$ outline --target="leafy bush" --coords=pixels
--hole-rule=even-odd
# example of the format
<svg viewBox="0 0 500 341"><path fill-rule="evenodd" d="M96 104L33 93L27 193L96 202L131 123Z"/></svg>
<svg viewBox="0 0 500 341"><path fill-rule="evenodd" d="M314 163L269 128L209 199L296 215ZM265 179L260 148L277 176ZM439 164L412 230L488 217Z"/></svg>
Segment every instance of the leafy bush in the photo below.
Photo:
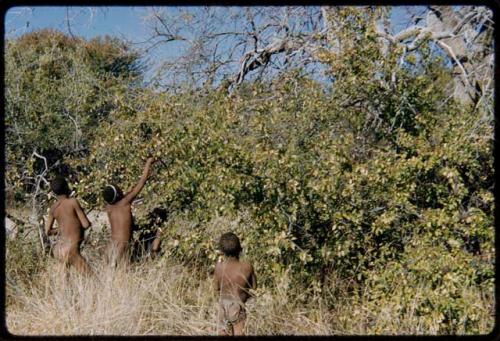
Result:
<svg viewBox="0 0 500 341"><path fill-rule="evenodd" d="M81 114L89 149L80 158L66 152L62 158L73 174L73 186L85 207L102 206L101 189L107 182L117 183L124 191L137 181L147 155L152 153L161 160L155 164L149 181L142 193L144 204L134 212L140 227L154 229L149 216L154 209L165 209L168 217L161 222L165 260L172 257L207 270L219 256L216 247L219 236L228 229L236 232L242 239L245 256L254 263L263 286L271 286L286 275L291 285L310 294L324 290L331 275L357 283L358 287L373 293L366 301L375 312L380 301L414 311L424 321L431 319L443 322L432 332L441 333L481 330L477 317L486 314L466 302L472 291L462 290L461 285L491 292L493 271L493 195L492 124L480 118L475 108L461 106L450 100L447 84L453 79L450 71L425 41L419 49L419 65L409 68L412 57L393 47L381 63L380 47L371 27L353 10L345 10L345 48L335 52L326 49L320 53L321 62L329 66L333 84L322 84L302 76L301 70L279 75L273 82L245 84L229 95L221 90L187 91L177 94L156 92L115 76L116 86L101 85L110 92L97 102L86 96ZM70 123L44 129L41 120L29 143L42 148L54 143L63 151L64 133ZM94 64L85 64L70 84L78 85L91 72L111 72L113 63L122 71L122 56L113 62L98 54ZM20 146L12 129L8 134L10 158ZM6 121L11 130L16 111L8 108ZM40 98L42 91L37 86L29 101ZM81 99L65 96L76 109ZM9 77L13 88L24 81ZM39 107L46 114L54 111L44 104ZM7 63L7 75L14 75L11 63ZM427 298L412 300L419 292ZM57 93L56 89L48 87L43 92ZM11 100L7 105L26 105ZM376 325L375 330L385 330L383 325ZM401 277L409 284L399 285ZM43 56L43 50L31 52ZM400 66L405 57L409 62Z"/></svg>
<svg viewBox="0 0 500 341"><path fill-rule="evenodd" d="M33 31L16 39L6 40L5 71L6 97L5 118L7 170L6 175L8 198L12 197L19 201L35 190L35 177L44 173L46 165L50 170L71 176L72 171L64 163L64 157L72 158L86 155L86 151L93 138L94 127L104 120L113 108L116 96L126 94L141 78L139 55L118 39L108 37L89 41L78 38L71 38L58 31L50 30ZM35 151L41 157L34 157ZM42 161L45 156L47 165Z"/></svg>
<svg viewBox="0 0 500 341"><path fill-rule="evenodd" d="M74 161L82 171L77 188L80 195L92 205L102 203L99 193L104 183L115 182L126 188L134 183L140 173L148 150L164 160L157 164L144 193L146 200L144 213L156 207L166 208L171 217L178 216L190 221L192 228L178 238L174 220L169 221L165 239L173 238L180 253L206 263L216 259L215 241L226 227L207 228L215 218L223 217L241 222L233 228L245 239L247 255L259 262L260 272L269 279L290 268L300 281L309 280L333 270L345 276L355 276L361 281L374 263L398 259L408 243L417 235L431 236L441 243L456 243L465 248L469 240L476 238L485 252L492 251L492 175L490 128L483 124L471 130L472 112L451 104L437 112L433 110L419 112L414 119L415 128L407 130L400 127L380 137L362 129L366 121L352 121L352 116L361 116L362 111L348 114L314 82L293 76L271 86L275 99L264 101L271 91L263 85L254 85L249 96L243 91L230 98L216 91L201 97L197 94L167 95L144 94L145 110L133 113L119 109L111 113L110 120L96 131L96 139L88 159ZM423 86L420 77L402 79L408 88ZM421 96L413 101L427 102L435 97L438 89L434 89L430 99L421 91L414 90ZM299 93L290 96L292 86L302 89ZM145 126L151 135L145 137Z"/></svg>
<svg viewBox="0 0 500 341"><path fill-rule="evenodd" d="M45 262L43 258L44 257L40 249L39 242L33 238L28 238L21 240L15 240L8 238L6 241L6 258L5 256L6 282L7 285L17 285L20 283L28 283L33 280L34 276L42 270L45 269Z"/></svg>
<svg viewBox="0 0 500 341"><path fill-rule="evenodd" d="M450 252L447 245L441 244L432 239L416 238L405 250L400 261L381 264L369 272L367 285L370 295L368 300L364 301L364 306L375 315L380 314L385 307L395 307L400 315L413 313L416 325L428 325L431 333L441 334L485 333L484 326L485 321L484 316L491 314L479 301L484 299L494 301L493 285L494 273L492 267L486 259L478 260L462 249L454 246ZM385 320L386 324L380 322L375 331L386 328L390 322ZM379 318L379 322L385 321Z"/></svg>

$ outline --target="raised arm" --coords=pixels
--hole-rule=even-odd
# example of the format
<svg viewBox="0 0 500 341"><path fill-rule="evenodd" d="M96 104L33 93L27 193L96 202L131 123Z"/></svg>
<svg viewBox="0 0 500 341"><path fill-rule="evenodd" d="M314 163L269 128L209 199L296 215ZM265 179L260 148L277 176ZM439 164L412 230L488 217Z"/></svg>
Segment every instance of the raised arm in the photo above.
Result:
<svg viewBox="0 0 500 341"><path fill-rule="evenodd" d="M150 170L152 164L153 164L154 160L151 156L147 160L140 179L136 185L126 194L122 200L126 202L127 203L131 203L135 198L144 186L148 177Z"/></svg>
<svg viewBox="0 0 500 341"><path fill-rule="evenodd" d="M91 222L88 219L86 215L80 205L78 201L79 200L74 199L74 207L81 224L84 229L86 229L91 226Z"/></svg>

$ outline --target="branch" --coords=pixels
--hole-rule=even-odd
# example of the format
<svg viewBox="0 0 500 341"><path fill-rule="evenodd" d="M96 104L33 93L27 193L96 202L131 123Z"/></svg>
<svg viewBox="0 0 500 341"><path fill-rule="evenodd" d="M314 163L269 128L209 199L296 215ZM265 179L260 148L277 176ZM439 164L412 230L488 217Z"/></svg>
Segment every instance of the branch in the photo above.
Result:
<svg viewBox="0 0 500 341"><path fill-rule="evenodd" d="M68 30L69 33L72 38L74 38L74 35L71 29L71 26L69 16L69 7L67 7L66 10L66 22Z"/></svg>
<svg viewBox="0 0 500 341"><path fill-rule="evenodd" d="M44 160L45 168L45 170L40 174L36 174L40 176L45 174L48 170L49 169L46 157L37 153L35 148L32 155L36 157Z"/></svg>
<svg viewBox="0 0 500 341"><path fill-rule="evenodd" d="M462 77L469 88L473 88L469 81L467 72L466 71L463 66L458 59L455 54L451 47L442 41L440 40L435 40L436 43L448 53L448 54L454 61L461 71L462 73Z"/></svg>

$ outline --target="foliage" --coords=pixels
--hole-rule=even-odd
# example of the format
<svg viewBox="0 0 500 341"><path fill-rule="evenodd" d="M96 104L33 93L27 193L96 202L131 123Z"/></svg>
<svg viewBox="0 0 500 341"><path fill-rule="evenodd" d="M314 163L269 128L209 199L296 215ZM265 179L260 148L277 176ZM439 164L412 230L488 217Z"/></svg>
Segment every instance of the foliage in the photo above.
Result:
<svg viewBox="0 0 500 341"><path fill-rule="evenodd" d="M164 236L182 257L209 263L216 259L215 241L226 227L208 228L210 222L221 217L241 221L235 228L245 241L247 255L258 262L259 272L269 280L290 268L299 282L307 283L333 270L345 277L352 276L361 281L375 264L399 259L406 245L418 235L432 236L438 243L468 248L473 239L478 241L480 249L492 253L493 167L491 157L491 127L477 122L477 127L471 126L477 116L468 108L460 108L451 102L442 107L446 94L441 86L451 78L433 55L421 54L420 73L397 67L398 51L381 66L369 26L354 44L339 55L324 56L335 78L333 90L325 92L322 85L300 76L300 70L284 75L271 84L250 84L228 97L222 92L170 94L141 93L141 103L147 103L142 111L124 105L111 113L110 120L99 127L89 159L75 161L82 170L77 187L80 195L92 205L102 203L99 192L106 182L115 182L126 188L135 183L149 149L164 161L155 165L152 177L143 194L147 201L144 211L157 207L167 208L171 217L179 216L192 222L190 230L179 232L173 219L166 223L168 232ZM360 20L354 20L352 30L359 30ZM381 82L373 80L374 69Z"/></svg>
<svg viewBox="0 0 500 341"><path fill-rule="evenodd" d="M21 241L16 241L9 238L6 241L6 255L5 259L6 279L7 285L16 285L20 283L29 283L37 273L45 269L45 264L41 258L40 260L41 254L39 244L37 245L38 240L30 238Z"/></svg>
<svg viewBox="0 0 500 341"><path fill-rule="evenodd" d="M493 301L493 278L494 274L487 258L475 259L455 245L450 250L448 246L431 239L417 238L406 249L400 261L381 264L370 272L368 286L370 294L369 299L364 301L363 306L375 313L380 313L381 307L394 307L400 312L394 314L404 314L413 309L417 324L432 326L434 333L447 335L452 334L460 334L466 332L481 333L482 317L489 313L479 304L477 295L472 288L477 288L488 298ZM379 330L387 328L387 324L379 324ZM487 273L487 281L483 276Z"/></svg>
<svg viewBox="0 0 500 341"><path fill-rule="evenodd" d="M116 38L98 38L88 41L78 38L72 38L51 29L32 32L6 42L5 66L6 102L5 112L7 169L6 176L8 192L22 200L25 194L35 191L33 178L46 171L45 166L67 174L69 172L62 162L65 156L76 157L84 154L93 137L94 127L104 120L115 105L114 101L117 94L126 93L140 78L140 67L137 54ZM34 152L38 153L41 157L35 157ZM47 166L42 158L47 158Z"/></svg>
<svg viewBox="0 0 500 341"><path fill-rule="evenodd" d="M436 332L455 332L464 326L466 330L479 330L478 309L468 306L459 282L491 291L493 274L493 194L492 126L480 119L474 108L460 106L453 102L446 86L453 77L425 41L420 45L416 67L402 67L403 52L392 46L386 59L381 59L379 41L375 38L370 13L348 8L339 12L345 24L339 36L345 42L339 50L324 49L320 60L329 68L332 84L318 83L304 76L301 69L282 74L271 82L244 84L228 96L224 89L167 93L139 87L110 87L105 118L88 130L88 151L84 159L65 154L64 160L74 173L72 185L85 207L102 207L101 188L108 183L115 183L125 191L137 181L147 156L151 154L159 158L143 191L144 203L134 211L138 227L155 229L148 215L156 208L166 209L168 216L161 222L164 260L173 257L205 269L212 267L219 256L216 247L219 236L229 229L241 236L246 258L254 262L263 288L269 287L285 276L290 276L290 285L312 295L326 290L329 276L335 275L373 292L366 302L376 311L377 301L409 307L417 289L429 296L415 303L422 320L439 318L443 325ZM397 284L403 276L408 286ZM43 134L38 125L34 134ZM7 135L16 146L13 135Z"/></svg>

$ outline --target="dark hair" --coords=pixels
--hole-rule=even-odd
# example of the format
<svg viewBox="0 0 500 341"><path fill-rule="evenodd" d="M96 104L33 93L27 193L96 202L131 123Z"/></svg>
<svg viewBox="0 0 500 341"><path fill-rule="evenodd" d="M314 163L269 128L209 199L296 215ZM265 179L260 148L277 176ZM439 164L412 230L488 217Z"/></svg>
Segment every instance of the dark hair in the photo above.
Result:
<svg viewBox="0 0 500 341"><path fill-rule="evenodd" d="M241 247L239 238L233 233L232 232L228 232L228 233L223 234L220 239L219 244L220 250L227 256L232 256L237 257L240 253L242 249Z"/></svg>
<svg viewBox="0 0 500 341"><path fill-rule="evenodd" d="M106 203L111 204L113 204L118 201L118 200L120 196L120 191L117 186L113 185L107 185L102 191L102 195Z"/></svg>
<svg viewBox="0 0 500 341"><path fill-rule="evenodd" d="M59 175L58 175L51 181L50 186L52 191L57 195L68 195L71 193L68 185L65 178Z"/></svg>

